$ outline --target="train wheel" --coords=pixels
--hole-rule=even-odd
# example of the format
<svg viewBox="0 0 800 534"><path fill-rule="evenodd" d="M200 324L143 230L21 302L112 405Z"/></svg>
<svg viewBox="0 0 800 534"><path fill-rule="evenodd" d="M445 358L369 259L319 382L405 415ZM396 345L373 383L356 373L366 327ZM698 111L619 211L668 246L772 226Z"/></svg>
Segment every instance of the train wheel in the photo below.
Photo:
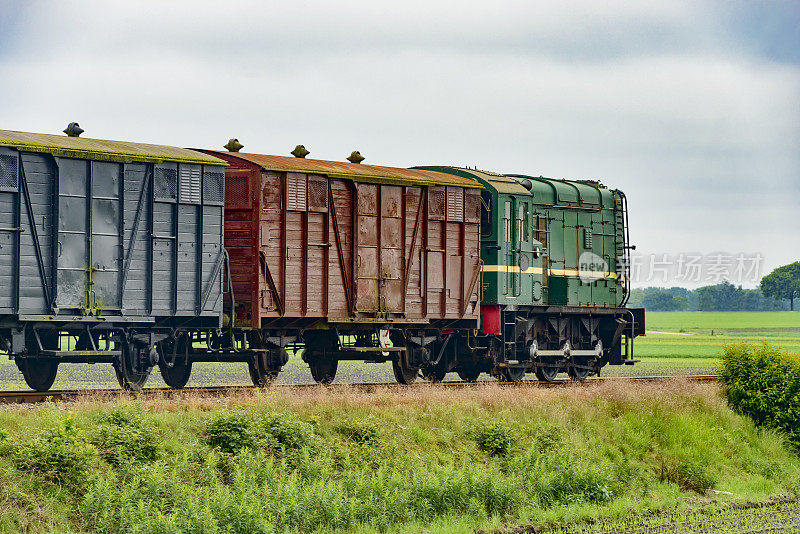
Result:
<svg viewBox="0 0 800 534"><path fill-rule="evenodd" d="M570 378L577 380L584 380L593 372L590 368L592 361L592 359L579 358L572 361L576 365L570 364L568 367L568 374Z"/></svg>
<svg viewBox="0 0 800 534"><path fill-rule="evenodd" d="M122 350L119 359L113 363L119 385L124 389L132 391L140 391L147 380L151 372L154 365L152 361L150 348L134 343L130 343L124 341L120 342Z"/></svg>
<svg viewBox="0 0 800 534"><path fill-rule="evenodd" d="M31 330L27 338L27 347L28 357L24 358L16 358L15 363L22 374L27 385L37 391L46 391L50 389L57 375L59 361L54 359L46 359L38 358L39 350L39 343ZM45 349L58 350L58 334L40 333L39 339L42 345Z"/></svg>
<svg viewBox="0 0 800 534"><path fill-rule="evenodd" d="M329 384L334 380L338 367L338 362L337 360L324 357L321 351L311 351L305 348L304 359L308 364L313 378L317 383L324 384Z"/></svg>
<svg viewBox="0 0 800 534"><path fill-rule="evenodd" d="M536 362L541 365L536 367L536 376L539 381L548 382L555 380L560 370L560 365L549 359L542 358L538 358Z"/></svg>
<svg viewBox="0 0 800 534"><path fill-rule="evenodd" d="M501 382L519 382L524 379L525 371L525 367L506 367L502 368L498 376Z"/></svg>
<svg viewBox="0 0 800 534"><path fill-rule="evenodd" d="M175 347L176 340L172 339L168 339L159 344L159 370L164 381L169 387L179 389L185 387L190 377L193 363L186 358L187 350L187 341L185 336L181 336L177 341L177 347Z"/></svg>
<svg viewBox="0 0 800 534"><path fill-rule="evenodd" d="M192 369L192 363L187 361L183 358L178 358L173 364L171 368L164 364L159 364L159 369L164 382L170 387L178 389L185 387L190 377Z"/></svg>
<svg viewBox="0 0 800 534"><path fill-rule="evenodd" d="M272 384L277 377L280 371L280 366L277 370L269 364L274 359L270 352L258 352L255 357L248 362L248 368L251 379L254 385L258 387L266 387ZM284 353L278 356L283 360L286 352L285 349L277 349Z"/></svg>
<svg viewBox="0 0 800 534"><path fill-rule="evenodd" d="M422 375L424 379L428 381L433 383L437 383L442 382L445 377L447 373L446 369L440 365L430 365L422 368Z"/></svg>
<svg viewBox="0 0 800 534"><path fill-rule="evenodd" d="M407 364L406 359L402 354L397 360L393 360L392 365L394 375L398 383L409 385L414 383L419 375L420 369L417 367L413 367Z"/></svg>
<svg viewBox="0 0 800 534"><path fill-rule="evenodd" d="M53 383L56 377L58 369L58 361L54 360L34 358L22 358L15 360L18 368L21 372L27 385L34 390L43 392L49 390Z"/></svg>
<svg viewBox="0 0 800 534"><path fill-rule="evenodd" d="M457 369L457 374L463 381L468 382L476 382L481 372L477 367L471 366Z"/></svg>

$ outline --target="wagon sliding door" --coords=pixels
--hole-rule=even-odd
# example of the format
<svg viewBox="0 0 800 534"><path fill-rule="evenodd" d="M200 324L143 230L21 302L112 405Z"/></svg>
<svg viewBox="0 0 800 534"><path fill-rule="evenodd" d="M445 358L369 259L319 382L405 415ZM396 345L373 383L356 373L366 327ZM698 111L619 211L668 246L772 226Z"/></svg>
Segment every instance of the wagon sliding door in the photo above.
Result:
<svg viewBox="0 0 800 534"><path fill-rule="evenodd" d="M120 234L120 187L121 165L116 163L96 162L74 159L58 158L58 193L57 304L59 308L78 309L91 315L105 310L119 310Z"/></svg>
<svg viewBox="0 0 800 534"><path fill-rule="evenodd" d="M403 255L403 188L399 186L358 183L357 190L358 233L357 240L356 276L356 310L360 312L379 314L404 314Z"/></svg>

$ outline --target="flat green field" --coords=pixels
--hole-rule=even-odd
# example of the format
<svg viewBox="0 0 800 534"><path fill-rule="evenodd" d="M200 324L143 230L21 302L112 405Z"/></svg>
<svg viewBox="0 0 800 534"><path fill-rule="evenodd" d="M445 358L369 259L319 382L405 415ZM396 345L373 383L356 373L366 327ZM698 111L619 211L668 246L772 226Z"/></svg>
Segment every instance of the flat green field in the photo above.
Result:
<svg viewBox="0 0 800 534"><path fill-rule="evenodd" d="M744 341L760 343L765 341L794 352L800 352L800 312L648 312L646 316L647 336L635 340L635 357L643 361L635 366L639 371L652 370L654 374L660 374L663 369L674 367L677 374L704 372L713 373L719 351L725 344ZM617 374L617 370L610 367L609 374Z"/></svg>
<svg viewBox="0 0 800 534"><path fill-rule="evenodd" d="M633 366L609 366L603 369L602 376L623 376L712 374L716 373L717 355L724 344L738 341L769 342L793 352L800 352L800 312L649 312L646 317L648 335L635 340L634 357L642 361ZM53 389L118 387L111 365L68 364L61 367ZM202 363L195 365L189 386L216 385L241 385L250 383L246 364ZM364 382L394 382L391 364L371 364L355 362L341 362L335 381L341 383ZM313 383L308 367L297 355L293 355L278 377L277 384L296 384ZM28 389L15 365L0 354L0 390L19 390ZM165 387L156 369L147 384L151 387ZM453 372L447 379L458 380Z"/></svg>

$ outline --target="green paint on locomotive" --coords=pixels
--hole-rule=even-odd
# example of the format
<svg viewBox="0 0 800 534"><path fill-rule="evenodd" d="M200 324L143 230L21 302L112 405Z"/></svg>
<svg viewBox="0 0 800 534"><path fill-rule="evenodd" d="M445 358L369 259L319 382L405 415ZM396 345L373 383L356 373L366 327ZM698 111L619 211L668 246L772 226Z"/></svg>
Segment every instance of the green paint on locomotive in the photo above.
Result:
<svg viewBox="0 0 800 534"><path fill-rule="evenodd" d="M436 166L423 168L474 179L484 186L481 228L483 271L483 303L520 306L555 305L602 307L623 306L627 291L624 268L620 263L625 256L625 199L622 193L592 181L570 181L520 175L504 175L469 169Z"/></svg>

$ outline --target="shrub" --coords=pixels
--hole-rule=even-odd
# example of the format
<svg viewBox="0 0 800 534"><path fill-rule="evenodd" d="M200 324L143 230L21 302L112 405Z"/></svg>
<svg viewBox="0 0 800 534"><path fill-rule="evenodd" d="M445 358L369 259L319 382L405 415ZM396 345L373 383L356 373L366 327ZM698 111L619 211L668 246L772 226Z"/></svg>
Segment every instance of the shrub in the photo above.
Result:
<svg viewBox="0 0 800 534"><path fill-rule="evenodd" d="M256 417L253 433L254 438L258 445L268 450L283 453L290 451L297 451L312 445L315 437L313 427L308 423L289 413L270 413Z"/></svg>
<svg viewBox="0 0 800 534"><path fill-rule="evenodd" d="M97 451L94 446L84 440L79 434L78 430L71 419L66 419L61 426L52 429L40 437L27 444L20 446L17 452L16 463L22 469L29 470L55 483L74 488L79 488L85 485L89 478L89 474L97 458Z"/></svg>
<svg viewBox="0 0 800 534"><path fill-rule="evenodd" d="M208 426L205 433L207 441L210 446L218 448L222 451L228 453L235 453L246 447L252 447L255 443L250 420L242 413L224 413L215 417Z"/></svg>
<svg viewBox="0 0 800 534"><path fill-rule="evenodd" d="M684 491L691 491L702 494L708 489L712 488L717 482L714 476L710 474L706 468L697 461L689 460L668 460L662 459L660 465L659 480L663 482L670 482L676 484Z"/></svg>
<svg viewBox="0 0 800 534"><path fill-rule="evenodd" d="M377 423L372 419L364 420L349 420L339 425L335 428L337 432L343 436L348 440L359 445L368 445L375 444L379 441L380 433Z"/></svg>
<svg viewBox="0 0 800 534"><path fill-rule="evenodd" d="M796 447L800 447L800 355L790 354L779 348L766 343L759 345L741 343L724 346L722 353L720 375L728 402L734 410L752 418L757 425L782 431Z"/></svg>
<svg viewBox="0 0 800 534"><path fill-rule="evenodd" d="M548 462L541 462L536 469L529 471L529 477L530 491L536 498L541 506L546 507L564 504L587 503L606 503L612 499L614 482L609 469L592 468L584 462L567 458L561 458L556 461Z"/></svg>
<svg viewBox="0 0 800 534"><path fill-rule="evenodd" d="M501 456L507 454L510 450L514 441L514 432L504 421L493 421L489 423L479 423L471 427L468 432L470 436L477 444L479 449L487 453L491 456Z"/></svg>
<svg viewBox="0 0 800 534"><path fill-rule="evenodd" d="M158 451L153 431L138 418L115 410L101 417L102 422L92 438L92 442L100 452L101 456L109 463L115 466L119 466L131 461L139 462L156 460Z"/></svg>

